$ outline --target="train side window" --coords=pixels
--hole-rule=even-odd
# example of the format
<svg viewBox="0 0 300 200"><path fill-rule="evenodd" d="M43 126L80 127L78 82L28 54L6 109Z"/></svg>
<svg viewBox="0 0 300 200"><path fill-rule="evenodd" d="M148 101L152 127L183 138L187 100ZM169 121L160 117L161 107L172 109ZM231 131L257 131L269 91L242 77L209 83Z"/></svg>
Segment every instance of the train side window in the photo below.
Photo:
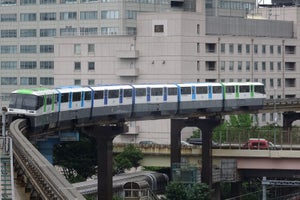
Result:
<svg viewBox="0 0 300 200"><path fill-rule="evenodd" d="M43 106L43 98L40 96L38 96L37 99L37 104L36 109L38 109Z"/></svg>
<svg viewBox="0 0 300 200"><path fill-rule="evenodd" d="M207 87L196 87L196 93L199 94L207 94L208 92L208 91Z"/></svg>
<svg viewBox="0 0 300 200"><path fill-rule="evenodd" d="M181 92L182 96L184 94L191 94L191 87L181 87Z"/></svg>
<svg viewBox="0 0 300 200"><path fill-rule="evenodd" d="M151 95L154 96L162 96L163 94L163 89L161 88L151 88Z"/></svg>
<svg viewBox="0 0 300 200"><path fill-rule="evenodd" d="M119 90L108 90L108 97L111 98L118 98L119 96Z"/></svg>
<svg viewBox="0 0 300 200"><path fill-rule="evenodd" d="M87 100L91 100L91 93L92 92L89 91L85 92L85 94L84 99Z"/></svg>
<svg viewBox="0 0 300 200"><path fill-rule="evenodd" d="M235 91L234 86L226 86L226 93L235 93Z"/></svg>
<svg viewBox="0 0 300 200"><path fill-rule="evenodd" d="M136 91L136 96L146 96L146 88L137 88Z"/></svg>
<svg viewBox="0 0 300 200"><path fill-rule="evenodd" d="M69 93L62 93L61 96L61 103L68 102L69 100Z"/></svg>
<svg viewBox="0 0 300 200"><path fill-rule="evenodd" d="M177 95L177 88L168 88L168 95Z"/></svg>
<svg viewBox="0 0 300 200"><path fill-rule="evenodd" d="M239 89L240 93L246 93L250 92L250 87L248 86L240 86L240 91Z"/></svg>
<svg viewBox="0 0 300 200"><path fill-rule="evenodd" d="M217 94L218 93L222 93L222 91L221 86L213 86L213 93Z"/></svg>
<svg viewBox="0 0 300 200"><path fill-rule="evenodd" d="M124 92L123 96L124 94L124 97L132 97L132 89L124 89L123 93Z"/></svg>
<svg viewBox="0 0 300 200"><path fill-rule="evenodd" d="M81 92L77 92L73 93L73 101L80 101L81 99Z"/></svg>
<svg viewBox="0 0 300 200"><path fill-rule="evenodd" d="M95 91L94 94L94 99L103 99L103 91Z"/></svg>

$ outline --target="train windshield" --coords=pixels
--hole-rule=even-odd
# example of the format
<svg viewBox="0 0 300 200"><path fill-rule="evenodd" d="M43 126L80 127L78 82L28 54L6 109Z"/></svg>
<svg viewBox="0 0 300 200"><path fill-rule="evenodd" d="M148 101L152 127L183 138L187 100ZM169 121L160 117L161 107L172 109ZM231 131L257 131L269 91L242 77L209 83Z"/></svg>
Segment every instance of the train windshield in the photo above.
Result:
<svg viewBox="0 0 300 200"><path fill-rule="evenodd" d="M36 110L42 106L43 105L43 101L42 97L34 96L36 95L20 94L11 94L10 99L9 107L12 108L22 109L31 110Z"/></svg>

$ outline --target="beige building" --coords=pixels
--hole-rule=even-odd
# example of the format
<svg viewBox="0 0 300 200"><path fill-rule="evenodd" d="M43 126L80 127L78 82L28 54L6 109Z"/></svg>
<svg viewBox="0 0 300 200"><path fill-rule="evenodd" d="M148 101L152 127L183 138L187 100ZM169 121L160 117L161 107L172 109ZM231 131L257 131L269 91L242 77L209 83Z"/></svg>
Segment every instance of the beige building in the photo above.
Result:
<svg viewBox="0 0 300 200"><path fill-rule="evenodd" d="M298 23L297 23L299 8L293 8L293 18L271 18L264 17L266 11L255 12L255 1L205 1L205 7L203 1L151 1L86 1L62 0L58 2L54 0L23 0L19 1L9 0L1 3L0 11L1 35L0 39L1 55L1 104L6 106L9 93L14 89L21 87L36 87L40 85L51 87L65 85L90 85L116 83L120 84L141 83L167 83L190 82L219 81L259 81L265 84L268 98L292 98L299 97L299 61ZM158 120L150 122L130 122L130 129L129 133L118 138L132 142L149 139L160 138L161 143L169 143L169 120ZM258 116L261 124L277 122L281 122L281 115L271 113ZM259 14L260 20L254 19L254 15ZM253 16L247 20L246 16Z"/></svg>

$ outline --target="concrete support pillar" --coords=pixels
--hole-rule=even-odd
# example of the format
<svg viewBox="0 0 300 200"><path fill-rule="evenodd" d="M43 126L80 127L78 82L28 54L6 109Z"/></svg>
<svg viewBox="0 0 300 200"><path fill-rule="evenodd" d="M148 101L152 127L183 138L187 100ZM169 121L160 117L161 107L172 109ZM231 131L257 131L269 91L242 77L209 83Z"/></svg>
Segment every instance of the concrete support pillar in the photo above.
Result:
<svg viewBox="0 0 300 200"><path fill-rule="evenodd" d="M171 167L175 163L180 163L181 159L181 134L181 130L185 127L197 127L201 130L203 143L202 146L202 164L201 181L207 184L211 189L212 185L212 152L211 148L212 144L212 130L222 122L219 118L210 118L206 119L194 118L189 118L187 119L171 119Z"/></svg>
<svg viewBox="0 0 300 200"><path fill-rule="evenodd" d="M284 113L283 114L283 127L284 133L283 138L283 142L288 143L292 142L290 140L290 131L292 127L292 123L295 121L300 119L300 113L292 112L286 112Z"/></svg>
<svg viewBox="0 0 300 200"><path fill-rule="evenodd" d="M124 132L123 124L117 124L119 125L96 126L92 126L84 128L84 132L89 135L95 138L97 143L97 149L98 171L98 200L112 200L113 196L112 183L112 168L113 158L112 160L113 154L113 146L112 142L115 136Z"/></svg>

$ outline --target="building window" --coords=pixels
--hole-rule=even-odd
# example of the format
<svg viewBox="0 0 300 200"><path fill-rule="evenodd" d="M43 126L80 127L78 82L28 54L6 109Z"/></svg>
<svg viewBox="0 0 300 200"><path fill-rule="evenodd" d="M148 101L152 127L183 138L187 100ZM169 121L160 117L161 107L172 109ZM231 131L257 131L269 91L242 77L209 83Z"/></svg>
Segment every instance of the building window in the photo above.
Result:
<svg viewBox="0 0 300 200"><path fill-rule="evenodd" d="M13 54L17 53L17 46L15 45L4 45L2 46L1 47L1 54Z"/></svg>
<svg viewBox="0 0 300 200"><path fill-rule="evenodd" d="M54 61L40 61L40 69L54 69Z"/></svg>
<svg viewBox="0 0 300 200"><path fill-rule="evenodd" d="M15 29L13 30L1 30L1 38L16 38L17 36L17 30Z"/></svg>
<svg viewBox="0 0 300 200"><path fill-rule="evenodd" d="M36 21L36 13L21 13L20 16L20 21Z"/></svg>
<svg viewBox="0 0 300 200"><path fill-rule="evenodd" d="M262 79L262 83L266 86L264 87L268 87L266 85L266 79Z"/></svg>
<svg viewBox="0 0 300 200"><path fill-rule="evenodd" d="M254 53L257 54L258 52L258 45L256 43L254 46Z"/></svg>
<svg viewBox="0 0 300 200"><path fill-rule="evenodd" d="M74 81L74 85L81 85L81 80L79 79L75 79Z"/></svg>
<svg viewBox="0 0 300 200"><path fill-rule="evenodd" d="M41 5L46 4L56 4L56 0L40 0L40 3Z"/></svg>
<svg viewBox="0 0 300 200"><path fill-rule="evenodd" d="M20 69L36 69L37 67L37 62L35 61L21 61L20 64Z"/></svg>
<svg viewBox="0 0 300 200"><path fill-rule="evenodd" d="M234 61L229 61L229 71L234 71Z"/></svg>
<svg viewBox="0 0 300 200"><path fill-rule="evenodd" d="M60 36L75 36L77 32L77 29L75 28L69 27L65 27L67 28L61 28L60 31Z"/></svg>
<svg viewBox="0 0 300 200"><path fill-rule="evenodd" d="M60 0L61 5L62 4L66 4L75 3L78 1L76 0Z"/></svg>
<svg viewBox="0 0 300 200"><path fill-rule="evenodd" d="M36 4L36 0L20 0L20 5L32 5Z"/></svg>
<svg viewBox="0 0 300 200"><path fill-rule="evenodd" d="M21 77L20 80L20 85L37 85L37 78L35 77Z"/></svg>
<svg viewBox="0 0 300 200"><path fill-rule="evenodd" d="M277 52L280 56L281 52L281 46L279 44L277 47Z"/></svg>
<svg viewBox="0 0 300 200"><path fill-rule="evenodd" d="M273 88L274 86L274 79L272 77L270 80L270 87Z"/></svg>
<svg viewBox="0 0 300 200"><path fill-rule="evenodd" d="M278 72L281 71L281 62L277 62L277 70Z"/></svg>
<svg viewBox="0 0 300 200"><path fill-rule="evenodd" d="M115 10L104 10L102 11L101 12L101 19L118 19L119 17L119 11Z"/></svg>
<svg viewBox="0 0 300 200"><path fill-rule="evenodd" d="M88 69L89 71L94 70L95 70L95 62L88 62Z"/></svg>
<svg viewBox="0 0 300 200"><path fill-rule="evenodd" d="M1 77L1 85L17 85L17 77Z"/></svg>
<svg viewBox="0 0 300 200"><path fill-rule="evenodd" d="M274 52L274 46L272 45L270 45L270 54L273 54Z"/></svg>
<svg viewBox="0 0 300 200"><path fill-rule="evenodd" d="M249 73L250 69L250 61L246 61L246 71L248 71Z"/></svg>
<svg viewBox="0 0 300 200"><path fill-rule="evenodd" d="M241 54L242 52L242 44L238 44L238 53Z"/></svg>
<svg viewBox="0 0 300 200"><path fill-rule="evenodd" d="M274 71L274 62L270 62L270 71Z"/></svg>
<svg viewBox="0 0 300 200"><path fill-rule="evenodd" d="M164 32L164 25L154 25L154 31L155 33Z"/></svg>
<svg viewBox="0 0 300 200"><path fill-rule="evenodd" d="M238 61L238 71L242 71L242 61Z"/></svg>
<svg viewBox="0 0 300 200"><path fill-rule="evenodd" d="M74 44L74 54L79 55L81 54L81 44Z"/></svg>
<svg viewBox="0 0 300 200"><path fill-rule="evenodd" d="M40 45L40 53L54 53L54 45Z"/></svg>
<svg viewBox="0 0 300 200"><path fill-rule="evenodd" d="M56 35L56 29L40 29L40 37L55 37Z"/></svg>
<svg viewBox="0 0 300 200"><path fill-rule="evenodd" d="M230 53L234 53L234 44L229 44L229 51Z"/></svg>
<svg viewBox="0 0 300 200"><path fill-rule="evenodd" d="M95 80L93 79L88 79L88 85L95 85Z"/></svg>
<svg viewBox="0 0 300 200"><path fill-rule="evenodd" d="M56 19L56 13L40 13L40 21L55 21Z"/></svg>
<svg viewBox="0 0 300 200"><path fill-rule="evenodd" d="M126 27L126 34L129 35L136 35L136 27Z"/></svg>
<svg viewBox="0 0 300 200"><path fill-rule="evenodd" d="M36 29L21 29L20 32L20 37L36 37Z"/></svg>
<svg viewBox="0 0 300 200"><path fill-rule="evenodd" d="M200 24L197 24L197 32L196 32L199 36L200 32Z"/></svg>
<svg viewBox="0 0 300 200"><path fill-rule="evenodd" d="M101 35L117 35L119 31L119 28L117 27L101 27Z"/></svg>
<svg viewBox="0 0 300 200"><path fill-rule="evenodd" d="M246 53L249 54L250 54L250 44L246 44Z"/></svg>
<svg viewBox="0 0 300 200"><path fill-rule="evenodd" d="M96 11L84 11L80 12L80 19L83 20L96 20L97 18L98 12Z"/></svg>
<svg viewBox="0 0 300 200"><path fill-rule="evenodd" d="M17 61L2 61L1 64L1 70L8 70L17 69Z"/></svg>
<svg viewBox="0 0 300 200"><path fill-rule="evenodd" d="M126 10L126 19L136 19L137 15L137 11L131 10Z"/></svg>
<svg viewBox="0 0 300 200"><path fill-rule="evenodd" d="M221 45L221 53L225 53L225 44L223 42Z"/></svg>
<svg viewBox="0 0 300 200"><path fill-rule="evenodd" d="M88 44L88 53L95 53L95 44Z"/></svg>
<svg viewBox="0 0 300 200"><path fill-rule="evenodd" d="M41 77L40 80L40 84L43 85L54 85L54 78L52 77Z"/></svg>
<svg viewBox="0 0 300 200"><path fill-rule="evenodd" d="M1 22L16 22L17 20L17 14L2 14L0 15L1 17ZM2 4L3 6L3 3Z"/></svg>
<svg viewBox="0 0 300 200"><path fill-rule="evenodd" d="M281 86L281 79L279 79L281 78L277 79L277 88L280 88Z"/></svg>
<svg viewBox="0 0 300 200"><path fill-rule="evenodd" d="M262 62L262 71L266 71L266 62Z"/></svg>
<svg viewBox="0 0 300 200"><path fill-rule="evenodd" d="M77 12L61 12L60 15L60 20L76 20L77 18Z"/></svg>
<svg viewBox="0 0 300 200"><path fill-rule="evenodd" d="M254 71L258 71L258 62L256 62L258 61L254 62Z"/></svg>
<svg viewBox="0 0 300 200"><path fill-rule="evenodd" d="M200 43L197 43L197 53L200 53Z"/></svg>
<svg viewBox="0 0 300 200"><path fill-rule="evenodd" d="M80 35L98 35L98 28L96 27L80 27Z"/></svg>
<svg viewBox="0 0 300 200"><path fill-rule="evenodd" d="M266 45L262 45L262 54L266 54Z"/></svg>
<svg viewBox="0 0 300 200"><path fill-rule="evenodd" d="M225 71L225 66L226 68L225 63L225 61L221 61L220 63L221 63L220 69L221 71Z"/></svg>
<svg viewBox="0 0 300 200"><path fill-rule="evenodd" d="M76 71L80 71L81 69L81 62L75 62L74 65L74 70Z"/></svg>
<svg viewBox="0 0 300 200"><path fill-rule="evenodd" d="M201 61L197 60L197 71L200 71L200 62Z"/></svg>

